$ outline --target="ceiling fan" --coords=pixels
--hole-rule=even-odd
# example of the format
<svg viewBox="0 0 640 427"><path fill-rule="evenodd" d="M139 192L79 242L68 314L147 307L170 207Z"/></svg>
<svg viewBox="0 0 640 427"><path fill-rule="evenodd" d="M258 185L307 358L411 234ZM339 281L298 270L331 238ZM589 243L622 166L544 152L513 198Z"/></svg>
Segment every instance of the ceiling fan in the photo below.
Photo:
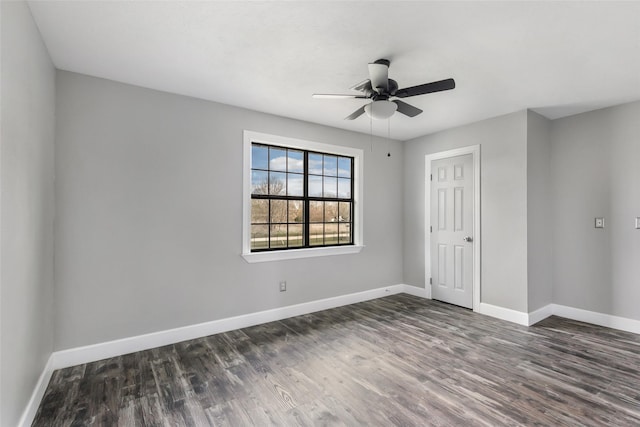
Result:
<svg viewBox="0 0 640 427"><path fill-rule="evenodd" d="M366 112L370 117L377 119L387 119L396 111L410 117L416 117L422 110L400 100L390 100L390 98L404 98L436 92L455 89L455 82L452 78L400 89L396 81L388 78L388 72L390 61L386 59L379 59L374 62L368 64L369 78L355 85L349 89L362 92L362 95L346 94L313 94L313 98L338 99L342 98L365 99L373 100L345 118L345 120L353 120Z"/></svg>

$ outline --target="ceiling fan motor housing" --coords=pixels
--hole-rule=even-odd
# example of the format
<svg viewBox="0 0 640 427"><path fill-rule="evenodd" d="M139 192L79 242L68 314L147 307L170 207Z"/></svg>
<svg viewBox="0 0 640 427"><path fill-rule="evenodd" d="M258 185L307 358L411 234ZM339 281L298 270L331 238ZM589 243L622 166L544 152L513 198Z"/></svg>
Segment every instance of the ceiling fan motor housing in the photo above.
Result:
<svg viewBox="0 0 640 427"><path fill-rule="evenodd" d="M379 59L375 61L374 60L374 64L379 64L384 65L388 67L390 66L390 61L387 59Z"/></svg>
<svg viewBox="0 0 640 427"><path fill-rule="evenodd" d="M398 89L398 85L396 81L392 79L388 79L388 95L390 96L394 96L396 93Z"/></svg>

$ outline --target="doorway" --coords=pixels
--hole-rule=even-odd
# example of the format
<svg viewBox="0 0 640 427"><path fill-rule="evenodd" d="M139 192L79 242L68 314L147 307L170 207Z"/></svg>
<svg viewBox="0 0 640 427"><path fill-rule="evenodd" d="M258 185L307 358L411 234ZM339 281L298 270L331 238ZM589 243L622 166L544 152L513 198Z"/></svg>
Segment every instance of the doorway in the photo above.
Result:
<svg viewBox="0 0 640 427"><path fill-rule="evenodd" d="M428 155L425 158L425 226L425 269L426 287L430 292L432 298L478 311L480 301L480 147L476 145Z"/></svg>

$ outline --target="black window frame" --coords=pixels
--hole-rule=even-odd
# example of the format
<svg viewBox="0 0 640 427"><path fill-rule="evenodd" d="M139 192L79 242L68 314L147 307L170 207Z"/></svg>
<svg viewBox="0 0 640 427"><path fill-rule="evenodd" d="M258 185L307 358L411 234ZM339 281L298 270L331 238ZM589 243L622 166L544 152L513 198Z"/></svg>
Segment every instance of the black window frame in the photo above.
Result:
<svg viewBox="0 0 640 427"><path fill-rule="evenodd" d="M267 158L267 169L255 168L253 162L253 147L258 146L290 151L303 152L303 196L294 195L290 196L286 194L288 188L285 184L285 195L257 194L250 190L250 198L249 247L251 253L257 253L305 249L355 246L355 240L355 178L355 157L336 153L308 149L297 147L292 147L257 141L251 141L251 166L249 172L252 176L254 171L268 172L283 172L269 167L269 154ZM303 237L302 246L272 247L271 232L273 224L282 224L271 222L271 200L282 200L287 201L287 221L289 221L288 217L289 201L301 201L303 205L303 220L300 224L302 225ZM349 159L350 169L350 179L349 197L339 197L338 185L335 196L309 196L309 176L322 176L324 193L324 177L340 179L339 167L339 158ZM325 215L327 210L323 209L323 222L311 222L310 207L312 202L337 202L337 221L327 221ZM254 223L252 219L253 200L269 200L269 207L267 211L267 223ZM252 230L254 225L267 225L267 248L253 248L253 237ZM321 175L309 172L309 154L323 155L323 169ZM311 225L323 224L323 244L311 244ZM334 222L338 224L337 242L326 244L326 225ZM336 175L326 175L324 169L324 156L336 157L337 168ZM349 203L349 221L340 221L340 203ZM347 242L341 241L340 224L347 224L349 228L349 238ZM289 225L298 223L287 222L287 229ZM289 242L288 230L286 241ZM266 188L270 188L268 182Z"/></svg>

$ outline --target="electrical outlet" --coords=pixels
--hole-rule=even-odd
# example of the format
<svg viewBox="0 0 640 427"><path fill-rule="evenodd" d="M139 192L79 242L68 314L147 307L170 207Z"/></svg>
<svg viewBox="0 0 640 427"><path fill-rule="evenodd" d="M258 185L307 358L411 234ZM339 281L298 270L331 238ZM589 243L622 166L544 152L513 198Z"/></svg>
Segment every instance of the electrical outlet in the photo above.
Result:
<svg viewBox="0 0 640 427"><path fill-rule="evenodd" d="M635 220L635 227L636 229L640 229L640 217L636 217Z"/></svg>
<svg viewBox="0 0 640 427"><path fill-rule="evenodd" d="M604 218L600 217L596 217L595 220L595 228L604 228Z"/></svg>
<svg viewBox="0 0 640 427"><path fill-rule="evenodd" d="M286 290L286 281L281 281L280 284L280 292L285 292Z"/></svg>

